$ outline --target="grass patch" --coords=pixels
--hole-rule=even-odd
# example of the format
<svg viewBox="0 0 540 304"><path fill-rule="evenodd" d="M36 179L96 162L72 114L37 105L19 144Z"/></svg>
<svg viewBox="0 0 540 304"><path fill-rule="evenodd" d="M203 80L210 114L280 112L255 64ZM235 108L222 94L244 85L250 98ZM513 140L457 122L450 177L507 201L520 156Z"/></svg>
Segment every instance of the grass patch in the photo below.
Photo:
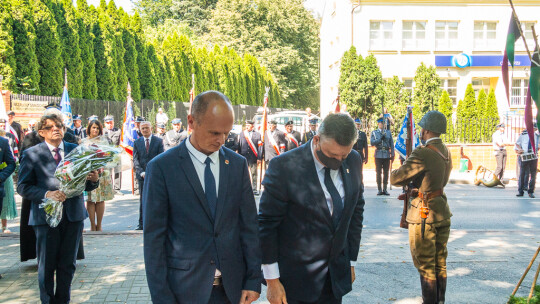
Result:
<svg viewBox="0 0 540 304"><path fill-rule="evenodd" d="M526 297L519 297L511 296L509 300L508 304L540 304L540 285L536 285L534 291L533 296L529 302L527 302L528 293Z"/></svg>

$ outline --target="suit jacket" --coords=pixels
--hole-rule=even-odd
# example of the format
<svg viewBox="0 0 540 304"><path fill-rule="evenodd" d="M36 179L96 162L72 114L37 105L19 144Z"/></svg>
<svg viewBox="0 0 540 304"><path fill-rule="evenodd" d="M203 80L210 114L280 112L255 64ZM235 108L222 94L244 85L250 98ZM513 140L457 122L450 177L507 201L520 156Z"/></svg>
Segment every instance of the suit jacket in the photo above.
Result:
<svg viewBox="0 0 540 304"><path fill-rule="evenodd" d="M0 170L0 199L4 197L5 193L4 192L4 183L14 171L16 166L15 164L15 160L12 153L9 142L6 138L0 137L0 163L6 163L7 166L3 169ZM5 133L8 134L10 133Z"/></svg>
<svg viewBox="0 0 540 304"><path fill-rule="evenodd" d="M281 131L276 129L273 135L271 133L268 129L267 134L267 136L273 136L274 141L277 145L277 147L280 152L280 154L286 152L287 141L285 137L285 134ZM265 161L269 161L278 155L270 139L266 137L264 145L265 153ZM286 148L281 149L282 146Z"/></svg>
<svg viewBox="0 0 540 304"><path fill-rule="evenodd" d="M29 226L47 225L45 211L39 205L45 197L46 192L58 190L59 182L54 176L57 165L46 143L44 142L24 151L20 162L19 179L17 189L18 193L24 198L33 202L30 211ZM66 199L64 203L64 214L70 222L82 221L87 218L88 214L84 205L83 194L75 197ZM77 146L64 141L64 157ZM98 187L99 181L95 183L87 181L85 191L92 191Z"/></svg>
<svg viewBox="0 0 540 304"><path fill-rule="evenodd" d="M244 130L238 136L238 141L237 152L241 155L245 157L249 165L256 163L257 161L261 159L262 153L261 155L262 150L260 146L259 147L259 142L261 142L261 134L256 131L252 131L251 140L257 153L257 156L250 147L244 135Z"/></svg>
<svg viewBox="0 0 540 304"><path fill-rule="evenodd" d="M222 274L223 284L228 297L232 303L239 303L241 290L261 291L261 256L258 235L258 228L255 202L245 158L226 148L221 148L219 152L219 189L215 220L213 219L203 190L184 140L180 145L169 150L157 157L149 163L146 173L143 195L144 221L144 251L147 279L153 303L208 303L210 297L215 271L218 265Z"/></svg>
<svg viewBox="0 0 540 304"><path fill-rule="evenodd" d="M364 206L362 176L362 163L359 155L354 149L343 163L340 170L344 185L345 195L343 214L335 230L323 190L316 171L310 143L276 157L271 161L263 181L264 188L259 207L259 222L263 264L279 263L280 280L283 284L288 297L299 301L312 302L316 301L320 295L328 273L330 276L334 295L340 297L352 290L350 261L356 261L358 255L361 237Z"/></svg>
<svg viewBox="0 0 540 304"><path fill-rule="evenodd" d="M145 172L148 163L155 157L160 154L164 152L163 141L158 137L151 135L150 144L148 154L146 151L145 138L143 137L138 138L134 143L133 154L133 164L136 172L136 176L138 179L142 179L141 173Z"/></svg>

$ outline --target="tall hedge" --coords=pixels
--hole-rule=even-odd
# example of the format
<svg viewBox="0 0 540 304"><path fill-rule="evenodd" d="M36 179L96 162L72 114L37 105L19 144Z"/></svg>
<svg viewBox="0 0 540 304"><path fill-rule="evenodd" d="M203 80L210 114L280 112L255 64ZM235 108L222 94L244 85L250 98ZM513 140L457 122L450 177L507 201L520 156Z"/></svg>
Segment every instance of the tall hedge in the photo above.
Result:
<svg viewBox="0 0 540 304"><path fill-rule="evenodd" d="M13 16L11 10L11 0L0 0L0 58L4 59L0 61L0 74L4 77L2 81L3 86L9 88L14 88L15 84L16 62L14 50L13 27Z"/></svg>

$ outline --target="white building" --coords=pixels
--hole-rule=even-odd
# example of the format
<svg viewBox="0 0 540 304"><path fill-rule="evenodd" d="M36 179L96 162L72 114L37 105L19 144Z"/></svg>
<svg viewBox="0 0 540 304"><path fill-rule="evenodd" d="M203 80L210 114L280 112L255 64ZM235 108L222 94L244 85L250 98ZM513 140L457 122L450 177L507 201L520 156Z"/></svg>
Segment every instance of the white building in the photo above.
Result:
<svg viewBox="0 0 540 304"><path fill-rule="evenodd" d="M516 44L515 70L510 67L511 101L509 106L502 79L501 64L506 42L508 27L512 10L507 0L449 0L436 2L427 0L326 0L320 32L321 45L320 62L321 90L321 112L323 116L333 109L332 102L337 98L340 70L340 61L343 54L353 45L362 56L375 55L382 72L383 78L390 78L396 75L404 82L406 88L412 88L416 69L423 62L427 65L435 65L442 80L441 87L448 91L455 104L464 97L467 85L472 83L476 91L484 88L487 94L490 87L495 89L500 115L509 115L522 113L524 106L530 66L530 61L526 52L524 42L520 39ZM540 17L540 0L513 0L516 10L523 27L530 51L534 51L534 43L531 25L537 25Z"/></svg>

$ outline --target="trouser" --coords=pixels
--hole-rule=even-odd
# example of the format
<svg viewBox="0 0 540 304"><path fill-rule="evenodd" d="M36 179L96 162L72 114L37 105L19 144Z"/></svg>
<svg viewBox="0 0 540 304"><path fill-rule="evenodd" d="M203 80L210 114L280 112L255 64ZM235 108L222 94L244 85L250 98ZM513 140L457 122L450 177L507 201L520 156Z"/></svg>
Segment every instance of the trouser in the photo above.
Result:
<svg viewBox="0 0 540 304"><path fill-rule="evenodd" d="M137 179L140 186L139 189L140 196L139 194L140 201L139 212L139 223L138 223L140 227L143 227L143 191L144 179Z"/></svg>
<svg viewBox="0 0 540 304"><path fill-rule="evenodd" d="M421 236L421 224L413 224L409 223L408 232L409 230L409 239L410 249L413 261L414 264L421 276L429 280L436 280L438 276L446 278L446 259L448 254L447 247L450 231L450 218L437 223L425 225L424 240Z"/></svg>
<svg viewBox="0 0 540 304"><path fill-rule="evenodd" d="M495 171L494 174L496 176L502 181L506 164L507 156L507 151L505 150L498 150L500 151L496 151L495 155L497 166Z"/></svg>
<svg viewBox="0 0 540 304"><path fill-rule="evenodd" d="M255 163L249 164L248 164L252 186L253 191L257 191L257 171L258 166L256 161Z"/></svg>
<svg viewBox="0 0 540 304"><path fill-rule="evenodd" d="M386 190L388 182L388 177L390 162L390 158L375 158L376 172L376 178L378 189L379 191L384 190ZM383 188L381 188L381 179L383 179L382 180ZM381 178L381 175L383 175L382 178Z"/></svg>
<svg viewBox="0 0 540 304"><path fill-rule="evenodd" d="M58 226L54 228L44 225L33 226L36 233L37 241L38 273L38 278L41 302L46 304L51 303L69 303L71 284L76 268L76 258L80 240L84 224L83 221L70 222L65 215ZM54 290L55 283L54 281L56 271L56 293Z"/></svg>
<svg viewBox="0 0 540 304"><path fill-rule="evenodd" d="M115 191L120 191L121 189L121 183L122 173L120 169L120 167L116 167L118 168L114 168L114 184L113 186Z"/></svg>
<svg viewBox="0 0 540 304"><path fill-rule="evenodd" d="M224 289L223 285L218 285L220 286L213 286L210 299L208 303L209 304L231 304L230 300L228 298Z"/></svg>
<svg viewBox="0 0 540 304"><path fill-rule="evenodd" d="M534 160L524 161L521 162L520 176L519 178L518 189L519 193L524 193L526 189L528 193L534 193L536 180L538 161L538 159Z"/></svg>
<svg viewBox="0 0 540 304"><path fill-rule="evenodd" d="M340 304L342 303L342 299L341 297L337 298L333 293L332 286L329 274L328 274L320 296L319 299L313 302L308 302L300 301L288 298L287 299L288 304Z"/></svg>

